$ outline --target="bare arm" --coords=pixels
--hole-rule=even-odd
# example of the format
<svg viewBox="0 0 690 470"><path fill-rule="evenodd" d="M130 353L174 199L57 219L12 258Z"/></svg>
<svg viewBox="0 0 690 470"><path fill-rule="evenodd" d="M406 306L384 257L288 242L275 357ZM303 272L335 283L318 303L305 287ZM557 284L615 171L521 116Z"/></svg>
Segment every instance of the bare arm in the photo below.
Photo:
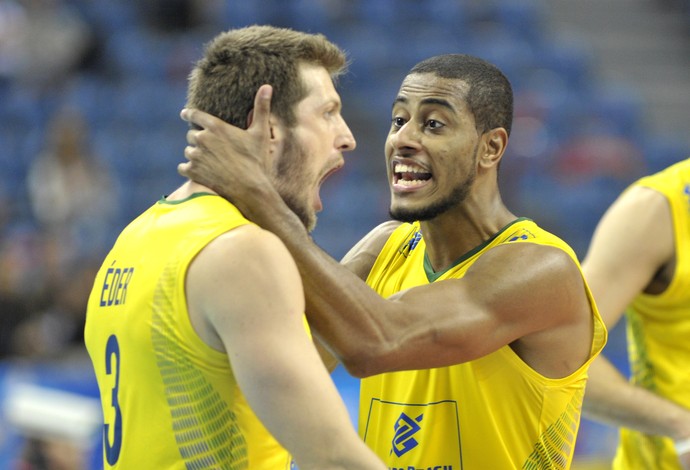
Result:
<svg viewBox="0 0 690 470"><path fill-rule="evenodd" d="M608 329L615 326L632 300L649 286L655 274L674 259L674 246L670 208L664 196L648 188L634 187L622 195L604 215L595 232L588 252L583 262L583 269ZM649 434L670 436L675 440L690 437L690 412L676 404L628 382L605 357L599 356L592 365L584 402L584 411L587 416L615 425L628 427Z"/></svg>
<svg viewBox="0 0 690 470"><path fill-rule="evenodd" d="M343 267L315 245L299 220L284 203L263 172L261 160L270 131L268 116L268 97L260 95L255 103L254 122L248 131L242 131L197 110L186 110L182 116L204 129L189 132L185 155L194 163L180 165L180 172L211 187L234 202L251 219L279 236L293 255L303 277L310 322L352 374L362 376L396 370L438 367L472 360L508 344L514 344L519 354L538 370L553 377L569 374L585 361L591 339L591 313L585 297L582 279L574 263L561 250L525 243L496 248L482 257L462 280L448 280L409 290L391 299L383 299L360 280L373 261L370 247L380 247L392 228L388 225L379 226L346 260L356 274ZM544 349L559 350L576 329L583 341L571 341L584 346L581 351L568 351L568 357L543 354Z"/></svg>
<svg viewBox="0 0 690 470"><path fill-rule="evenodd" d="M381 224L369 233L363 238L351 249L346 254L341 261L341 264L346 267L361 279L366 280L378 256L389 237L400 224L400 222L394 221L389 221Z"/></svg>
<svg viewBox="0 0 690 470"><path fill-rule="evenodd" d="M644 290L661 267L671 261L674 255L672 225L670 209L664 196L657 192L643 187L634 187L622 195L603 216L596 229L582 265L602 316L609 329L618 322L625 310L635 297Z"/></svg>
<svg viewBox="0 0 690 470"><path fill-rule="evenodd" d="M385 241L399 223L391 221L382 224L374 230L373 230L348 251L341 261L341 265L345 267L362 280L366 279ZM318 330L314 329L313 332L318 349L328 369L332 372L339 362L337 358L330 350L326 341L321 340Z"/></svg>
<svg viewBox="0 0 690 470"><path fill-rule="evenodd" d="M210 345L226 351L239 385L252 408L268 429L294 457L301 469L384 469L382 465L357 436L346 409L304 328L303 317L304 300L299 274L288 252L275 236L255 226L244 226L222 235L202 250L190 267L187 280L188 299L191 317L204 320L194 325Z"/></svg>

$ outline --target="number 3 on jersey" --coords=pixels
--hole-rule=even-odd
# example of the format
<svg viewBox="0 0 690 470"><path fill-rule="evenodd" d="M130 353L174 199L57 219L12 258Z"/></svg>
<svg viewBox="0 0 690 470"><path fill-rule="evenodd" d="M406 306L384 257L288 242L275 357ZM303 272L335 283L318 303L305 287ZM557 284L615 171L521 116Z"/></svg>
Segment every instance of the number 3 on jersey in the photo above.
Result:
<svg viewBox="0 0 690 470"><path fill-rule="evenodd" d="M111 335L108 339L106 347L105 357L106 375L114 375L114 387L112 388L111 405L114 411L114 422L110 423L104 423L103 439L106 459L109 465L113 465L118 461L122 443L122 415L120 406L118 400L119 389L120 367L121 361L119 344L116 335ZM110 428L112 425L112 443L110 440Z"/></svg>

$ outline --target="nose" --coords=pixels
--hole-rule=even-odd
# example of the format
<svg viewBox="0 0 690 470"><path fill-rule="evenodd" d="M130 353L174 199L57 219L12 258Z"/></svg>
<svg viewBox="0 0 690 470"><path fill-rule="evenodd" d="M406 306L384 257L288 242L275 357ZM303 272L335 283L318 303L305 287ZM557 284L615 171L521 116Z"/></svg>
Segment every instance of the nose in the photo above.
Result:
<svg viewBox="0 0 690 470"><path fill-rule="evenodd" d="M397 129L392 128L387 137L387 143L392 146L393 149L414 149L419 148L420 142L419 129L416 127L414 122L410 120Z"/></svg>
<svg viewBox="0 0 690 470"><path fill-rule="evenodd" d="M341 122L336 143L337 148L342 152L351 151L356 148L356 141L349 127L342 116L340 118Z"/></svg>

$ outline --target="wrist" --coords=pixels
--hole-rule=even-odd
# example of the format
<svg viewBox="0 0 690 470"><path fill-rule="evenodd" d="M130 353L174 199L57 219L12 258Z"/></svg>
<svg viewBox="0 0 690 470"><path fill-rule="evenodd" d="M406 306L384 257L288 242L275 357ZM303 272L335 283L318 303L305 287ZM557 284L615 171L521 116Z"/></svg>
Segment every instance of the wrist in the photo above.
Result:
<svg viewBox="0 0 690 470"><path fill-rule="evenodd" d="M274 207L277 201L282 199L270 182L265 182L261 181L247 187L242 187L240 192L236 188L232 188L232 191L219 191L220 195L227 199L235 205L247 216L256 213L260 215L262 213L262 209Z"/></svg>
<svg viewBox="0 0 690 470"><path fill-rule="evenodd" d="M275 188L269 181L255 186L252 192L234 202L235 204L246 217L258 225L276 234L281 238L290 234L294 237L303 231L307 233L301 220L288 206Z"/></svg>

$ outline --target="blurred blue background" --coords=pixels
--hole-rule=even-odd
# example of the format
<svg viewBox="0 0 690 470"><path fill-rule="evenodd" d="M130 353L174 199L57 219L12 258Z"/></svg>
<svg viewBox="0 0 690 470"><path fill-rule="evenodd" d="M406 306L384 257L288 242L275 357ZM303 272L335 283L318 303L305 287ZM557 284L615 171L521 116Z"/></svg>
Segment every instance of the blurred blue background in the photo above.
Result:
<svg viewBox="0 0 690 470"><path fill-rule="evenodd" d="M183 182L175 167L183 158L186 125L177 117L185 102L186 77L206 42L222 30L257 23L322 33L349 52L352 70L339 82L345 116L358 141L357 150L346 155L347 165L321 189L325 207L313 236L324 249L339 259L370 228L387 219L388 193L382 152L393 98L406 71L419 60L438 53L457 52L475 54L498 65L512 81L515 92L515 124L500 176L504 201L515 213L532 218L567 241L583 257L596 222L621 190L638 177L690 156L690 8L688 0L266 0L0 0L0 469L91 469L100 466L99 433L55 444L43 438L44 429L9 409L22 383L73 393L89 406L98 392L82 342L85 303L93 276L107 248L128 221ZM618 438L614 429L584 420L574 469L606 468ZM357 382L340 368L333 375L356 421ZM613 329L606 353L625 372L627 367L623 327ZM81 415L56 419L66 426L86 425Z"/></svg>

